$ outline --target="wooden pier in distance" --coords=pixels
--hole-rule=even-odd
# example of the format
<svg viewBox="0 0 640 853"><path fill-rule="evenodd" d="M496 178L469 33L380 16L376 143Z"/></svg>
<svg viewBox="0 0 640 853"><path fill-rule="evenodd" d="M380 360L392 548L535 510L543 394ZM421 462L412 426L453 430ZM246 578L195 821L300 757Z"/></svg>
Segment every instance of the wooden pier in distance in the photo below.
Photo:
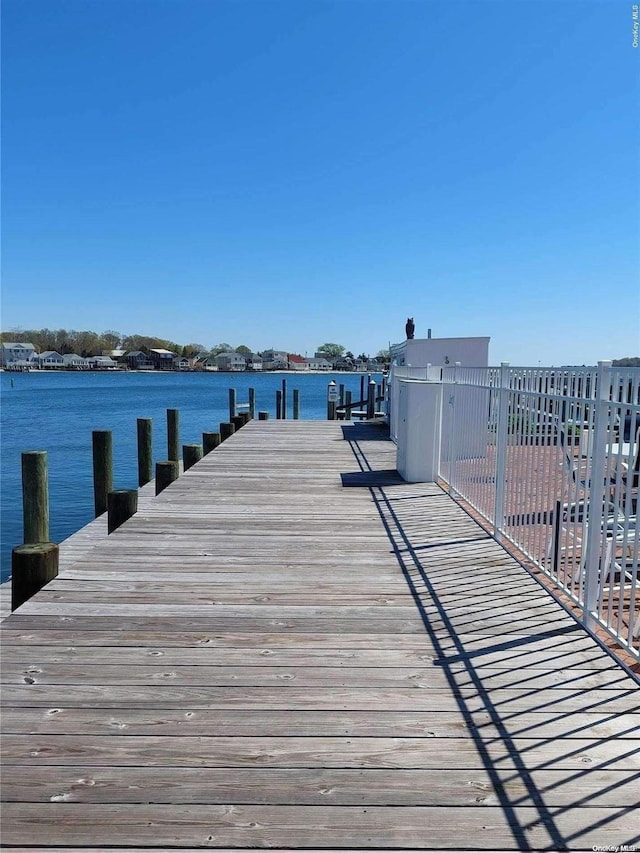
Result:
<svg viewBox="0 0 640 853"><path fill-rule="evenodd" d="M59 576L3 622L2 843L7 850L277 849L336 850L590 850L596 846L639 845L640 697L636 683L517 562L435 484L405 484L395 471L395 448L380 425L279 420L250 422L155 498L141 501L138 513L115 532L63 564Z"/></svg>

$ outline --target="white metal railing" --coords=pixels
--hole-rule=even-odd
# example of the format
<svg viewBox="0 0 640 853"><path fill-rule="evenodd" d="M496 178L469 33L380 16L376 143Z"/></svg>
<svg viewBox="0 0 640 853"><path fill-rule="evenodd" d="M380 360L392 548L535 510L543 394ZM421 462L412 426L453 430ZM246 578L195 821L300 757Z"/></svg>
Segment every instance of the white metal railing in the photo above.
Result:
<svg viewBox="0 0 640 853"><path fill-rule="evenodd" d="M638 482L640 474L640 368L614 368L607 361L594 368L569 369L514 367L446 367L440 372L443 385L439 476L492 526L495 537L507 540L536 565L581 608L586 627L601 626L634 655L640 658L640 609L639 528L637 520ZM438 381L436 374L425 375L425 368L395 368L393 376ZM393 425L394 392L391 380L390 421Z"/></svg>

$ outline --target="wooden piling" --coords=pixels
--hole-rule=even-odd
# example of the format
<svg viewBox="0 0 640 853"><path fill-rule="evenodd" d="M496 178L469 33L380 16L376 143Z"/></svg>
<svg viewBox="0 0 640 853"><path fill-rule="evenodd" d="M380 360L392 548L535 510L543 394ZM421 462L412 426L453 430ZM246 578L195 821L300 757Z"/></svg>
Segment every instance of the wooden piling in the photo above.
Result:
<svg viewBox="0 0 640 853"><path fill-rule="evenodd" d="M179 451L179 411L176 409L167 409L167 446L168 460L178 462L180 458Z"/></svg>
<svg viewBox="0 0 640 853"><path fill-rule="evenodd" d="M220 428L221 442L225 441L233 435L235 431L235 425L231 422L220 422Z"/></svg>
<svg viewBox="0 0 640 853"><path fill-rule="evenodd" d="M240 415L242 423L241 425L243 426L247 424L251 419L251 415L249 411L245 411L240 414Z"/></svg>
<svg viewBox="0 0 640 853"><path fill-rule="evenodd" d="M183 470L185 471L202 459L203 453L203 447L199 444L196 443L192 444L185 444L182 446L183 460Z"/></svg>
<svg viewBox="0 0 640 853"><path fill-rule="evenodd" d="M115 490L108 493L108 534L110 534L136 513L138 506L138 494L137 490Z"/></svg>
<svg viewBox="0 0 640 853"><path fill-rule="evenodd" d="M179 478L179 462L175 460L164 460L156 463L155 493L158 495L173 482Z"/></svg>
<svg viewBox="0 0 640 853"><path fill-rule="evenodd" d="M269 412L265 411L260 411L258 414L258 419L261 421L265 421L269 419Z"/></svg>
<svg viewBox="0 0 640 853"><path fill-rule="evenodd" d="M28 451L22 453L23 532L23 543L29 544L49 542L49 508L47 462L47 451Z"/></svg>
<svg viewBox="0 0 640 853"><path fill-rule="evenodd" d="M58 574L59 554L58 544L50 542L28 543L12 548L11 604L12 612L29 599Z"/></svg>
<svg viewBox="0 0 640 853"><path fill-rule="evenodd" d="M300 419L300 394L299 389L293 389L293 419Z"/></svg>
<svg viewBox="0 0 640 853"><path fill-rule="evenodd" d="M340 383L339 386L339 399L338 401L340 406L343 406L345 401L345 387L344 383Z"/></svg>
<svg viewBox="0 0 640 853"><path fill-rule="evenodd" d="M217 448L221 441L221 437L220 432L207 432L202 434L203 442L203 455L206 455Z"/></svg>
<svg viewBox="0 0 640 853"><path fill-rule="evenodd" d="M352 393L349 389L345 393L345 401L344 420L351 420L352 416L351 415Z"/></svg>
<svg viewBox="0 0 640 853"><path fill-rule="evenodd" d="M152 444L152 420L145 418L137 418L137 439L138 461L138 484L141 488L153 479Z"/></svg>
<svg viewBox="0 0 640 853"><path fill-rule="evenodd" d="M282 390L278 389L276 392L276 419L282 419Z"/></svg>
<svg viewBox="0 0 640 853"><path fill-rule="evenodd" d="M229 421L232 421L235 416L237 412L237 408L236 389L232 388L228 388L229 410Z"/></svg>
<svg viewBox="0 0 640 853"><path fill-rule="evenodd" d="M244 425L244 420L242 414L238 414L231 418L231 422L233 425L236 432Z"/></svg>
<svg viewBox="0 0 640 853"><path fill-rule="evenodd" d="M327 420L336 420L336 411L337 397L338 393L335 381L331 380L329 383L327 391Z"/></svg>
<svg viewBox="0 0 640 853"><path fill-rule="evenodd" d="M249 388L248 393L249 411L251 419L255 418L255 388Z"/></svg>
<svg viewBox="0 0 640 853"><path fill-rule="evenodd" d="M282 419L287 419L287 380L282 378L282 387L281 410L281 415Z"/></svg>
<svg viewBox="0 0 640 853"><path fill-rule="evenodd" d="M94 502L95 516L98 517L107 511L107 497L109 492L113 490L113 449L112 432L104 430L94 430L92 435L93 472L94 486Z"/></svg>
<svg viewBox="0 0 640 853"><path fill-rule="evenodd" d="M375 380L371 379L368 386L367 407L367 419L373 419L375 415L376 385Z"/></svg>

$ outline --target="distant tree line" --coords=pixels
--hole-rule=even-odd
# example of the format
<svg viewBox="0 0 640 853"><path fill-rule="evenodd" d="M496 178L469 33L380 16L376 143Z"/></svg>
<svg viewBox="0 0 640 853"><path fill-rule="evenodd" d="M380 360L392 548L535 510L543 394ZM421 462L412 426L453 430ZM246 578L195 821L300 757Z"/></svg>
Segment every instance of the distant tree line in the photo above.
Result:
<svg viewBox="0 0 640 853"><path fill-rule="evenodd" d="M200 353L215 356L223 352L233 351L248 355L253 351L244 344L233 346L226 342L219 343L212 347L207 347L200 343L179 344L173 341L151 336L139 335L125 335L113 330L107 330L101 333L93 331L59 330L45 329L13 329L0 333L0 342L14 341L20 343L28 342L33 344L39 352L54 351L62 355L75 354L86 357L118 349L147 352L152 349L165 349L188 358ZM342 345L328 342L319 346L317 352L331 361L342 358L356 361L356 356ZM388 360L389 354L388 350L378 350L376 361L383 362ZM367 354L363 353L357 356L358 360L371 360Z"/></svg>
<svg viewBox="0 0 640 853"><path fill-rule="evenodd" d="M629 367L640 367L640 357L626 357L619 359L615 359L611 362L613 366Z"/></svg>

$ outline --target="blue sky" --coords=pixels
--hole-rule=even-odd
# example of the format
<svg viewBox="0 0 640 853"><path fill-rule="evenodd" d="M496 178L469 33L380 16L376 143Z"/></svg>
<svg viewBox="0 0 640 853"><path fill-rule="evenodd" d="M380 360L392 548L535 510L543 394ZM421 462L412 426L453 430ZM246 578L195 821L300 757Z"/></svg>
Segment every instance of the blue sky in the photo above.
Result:
<svg viewBox="0 0 640 853"><path fill-rule="evenodd" d="M639 49L632 46L632 4L624 0L56 0L3 0L3 257L2 328L112 329L210 345L221 342L310 353L326 340L372 354L403 337L406 316L414 316L417 336L490 335L490 362L567 364L640 354L639 261Z"/></svg>

